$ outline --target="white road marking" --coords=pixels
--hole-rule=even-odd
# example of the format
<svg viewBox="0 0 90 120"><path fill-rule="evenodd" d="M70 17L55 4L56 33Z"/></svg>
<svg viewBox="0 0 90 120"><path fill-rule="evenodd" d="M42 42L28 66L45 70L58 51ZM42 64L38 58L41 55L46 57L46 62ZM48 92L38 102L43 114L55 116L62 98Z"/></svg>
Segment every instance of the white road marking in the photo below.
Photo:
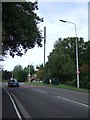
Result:
<svg viewBox="0 0 90 120"><path fill-rule="evenodd" d="M27 86L19 86L22 88L30 88Z"/></svg>
<svg viewBox="0 0 90 120"><path fill-rule="evenodd" d="M64 97L58 96L56 97L63 99L64 99L68 101L76 103L82 105L86 107L90 107L90 106L86 105L86 104L75 101Z"/></svg>
<svg viewBox="0 0 90 120"><path fill-rule="evenodd" d="M24 118L28 118L32 120L31 118L33 118L31 116L25 108L17 98L11 91L11 94L16 102L18 106L21 111L22 115L23 113Z"/></svg>
<svg viewBox="0 0 90 120"><path fill-rule="evenodd" d="M47 94L47 92L36 89L32 89L34 90L42 93Z"/></svg>
<svg viewBox="0 0 90 120"><path fill-rule="evenodd" d="M73 102L77 104L82 105L86 107L90 107L90 106L86 105L88 104L81 103L77 101L72 100L64 97L58 96L57 97L68 101ZM34 90L42 93L47 94L47 92L36 89L32 89Z"/></svg>
<svg viewBox="0 0 90 120"><path fill-rule="evenodd" d="M19 87L24 88L32 88L37 86L33 85L27 86L23 85Z"/></svg>
<svg viewBox="0 0 90 120"><path fill-rule="evenodd" d="M22 118L17 108L13 99L7 90L3 87L3 88L6 92L10 98L12 102L17 115L20 120L22 120Z"/></svg>

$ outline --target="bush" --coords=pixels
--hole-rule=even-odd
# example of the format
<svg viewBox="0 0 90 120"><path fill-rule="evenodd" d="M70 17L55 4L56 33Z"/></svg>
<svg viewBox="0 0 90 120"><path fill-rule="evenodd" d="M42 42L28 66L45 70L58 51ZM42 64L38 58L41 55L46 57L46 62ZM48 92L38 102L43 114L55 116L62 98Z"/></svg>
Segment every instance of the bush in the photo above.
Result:
<svg viewBox="0 0 90 120"><path fill-rule="evenodd" d="M74 80L66 82L64 83L67 85L73 86L76 87L77 86L76 83L76 79L74 79Z"/></svg>
<svg viewBox="0 0 90 120"><path fill-rule="evenodd" d="M89 88L90 89L89 87L90 83L87 75L82 75L80 78L80 87L83 88L87 88L88 89Z"/></svg>

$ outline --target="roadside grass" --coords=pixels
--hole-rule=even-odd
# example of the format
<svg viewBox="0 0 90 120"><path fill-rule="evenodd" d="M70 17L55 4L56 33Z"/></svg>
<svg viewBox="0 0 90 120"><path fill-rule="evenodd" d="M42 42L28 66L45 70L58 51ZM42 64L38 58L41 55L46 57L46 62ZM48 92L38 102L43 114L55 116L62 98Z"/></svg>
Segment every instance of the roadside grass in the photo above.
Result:
<svg viewBox="0 0 90 120"><path fill-rule="evenodd" d="M31 83L25 82L26 84L35 85L45 86L58 88L65 89L74 90L82 92L90 92L90 90L82 88L78 88L71 86L62 84L56 85L49 84L45 84L42 82L29 82Z"/></svg>
<svg viewBox="0 0 90 120"><path fill-rule="evenodd" d="M73 86L63 84L55 85L49 84L45 84L42 82L29 82L31 83L25 82L25 84L27 84L39 86L45 86L58 88L65 89L74 90L82 92L89 92L90 94L90 89L78 88L77 88ZM0 82L8 82L5 80L2 81L0 78Z"/></svg>
<svg viewBox="0 0 90 120"><path fill-rule="evenodd" d="M7 82L7 80L0 80L0 82Z"/></svg>
<svg viewBox="0 0 90 120"><path fill-rule="evenodd" d="M1 78L0 81L1 82L2 82Z"/></svg>

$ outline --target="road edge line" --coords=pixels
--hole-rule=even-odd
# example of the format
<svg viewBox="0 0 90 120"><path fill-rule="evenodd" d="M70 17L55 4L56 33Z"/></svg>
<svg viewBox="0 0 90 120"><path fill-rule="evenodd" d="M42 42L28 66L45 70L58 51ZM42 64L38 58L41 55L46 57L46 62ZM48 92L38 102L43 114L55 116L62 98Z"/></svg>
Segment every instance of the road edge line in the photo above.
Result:
<svg viewBox="0 0 90 120"><path fill-rule="evenodd" d="M32 117L31 116L24 107L14 94L11 93L11 94L15 100L17 104L18 101L17 107L18 106L19 107L20 111L22 114L26 119L30 118L32 120ZM21 108L22 109L20 109L20 108Z"/></svg>
<svg viewBox="0 0 90 120"><path fill-rule="evenodd" d="M8 91L3 87L4 91L5 90L9 97L12 103L17 115L20 120L22 120L22 118L19 112L13 99Z"/></svg>

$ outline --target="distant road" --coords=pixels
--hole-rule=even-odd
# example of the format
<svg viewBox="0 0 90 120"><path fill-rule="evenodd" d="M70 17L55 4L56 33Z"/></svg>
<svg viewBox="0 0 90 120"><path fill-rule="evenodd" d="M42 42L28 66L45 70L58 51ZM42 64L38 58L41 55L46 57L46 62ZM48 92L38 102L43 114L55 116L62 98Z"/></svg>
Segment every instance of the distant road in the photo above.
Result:
<svg viewBox="0 0 90 120"><path fill-rule="evenodd" d="M12 96L16 102L17 105L20 112L23 116L21 117L30 118L64 118L88 118L88 93L81 92L64 89L55 88L43 86L39 86L29 85L21 84L19 88L11 87L13 88L8 88L7 85L4 85L4 88L7 89ZM3 99L5 102L5 94L7 93L4 93L3 95ZM3 109L5 106L5 104L3 104ZM9 101L8 98L7 100ZM11 109L12 111L12 108Z"/></svg>

